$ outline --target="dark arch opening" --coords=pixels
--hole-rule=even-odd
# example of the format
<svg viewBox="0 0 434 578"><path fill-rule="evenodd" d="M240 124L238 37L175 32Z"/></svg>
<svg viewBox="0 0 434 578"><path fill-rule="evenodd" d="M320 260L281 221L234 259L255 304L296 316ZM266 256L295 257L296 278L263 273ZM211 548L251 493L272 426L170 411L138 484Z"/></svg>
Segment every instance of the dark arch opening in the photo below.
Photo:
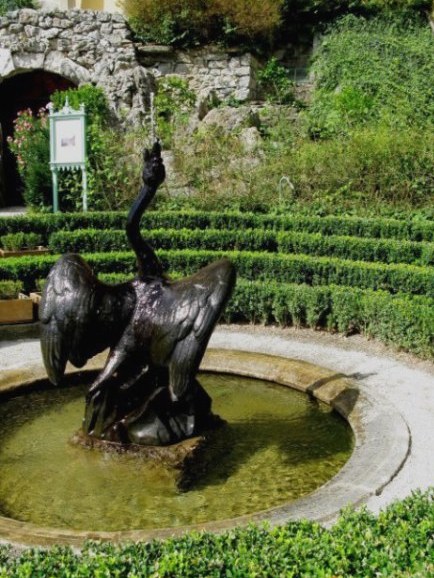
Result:
<svg viewBox="0 0 434 578"><path fill-rule="evenodd" d="M0 151L3 151L0 163L0 206L11 206L23 204L22 189L22 183L18 173L15 157L9 149L7 143L7 137L13 135L13 123L19 111L30 108L34 114L41 108L48 104L51 94L58 90L64 90L77 87L73 82L59 75L41 70L37 70L13 76L3 81L0 85L0 121L2 137Z"/></svg>

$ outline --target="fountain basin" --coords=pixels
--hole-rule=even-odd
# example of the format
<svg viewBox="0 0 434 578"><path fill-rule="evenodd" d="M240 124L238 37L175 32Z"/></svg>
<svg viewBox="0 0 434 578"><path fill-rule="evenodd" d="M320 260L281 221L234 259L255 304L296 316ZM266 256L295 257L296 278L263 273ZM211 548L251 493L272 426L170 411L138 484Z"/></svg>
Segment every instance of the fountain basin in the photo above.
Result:
<svg viewBox="0 0 434 578"><path fill-rule="evenodd" d="M242 375L262 379L303 391L329 404L348 420L355 435L355 449L350 459L336 476L312 494L298 500L251 514L224 520L174 528L144 529L114 532L91 532L44 528L7 518L0 518L0 539L27 544L40 544L65 543L79 545L86 539L118 540L140 540L174 535L193 528L216 531L252 521L268 520L273 524L282 523L290 519L305 517L322 521L331 520L344 505L361 503L384 486L399 468L406 456L392 450L398 445L404 447L403 440L406 430L399 415L388 407L378 407L376 401L358 393L352 380L328 370L305 363L268 355L222 350L209 350L202 366L205 371ZM18 376L9 375L9 383L4 385L6 389L35 387L35 380L19 383Z"/></svg>

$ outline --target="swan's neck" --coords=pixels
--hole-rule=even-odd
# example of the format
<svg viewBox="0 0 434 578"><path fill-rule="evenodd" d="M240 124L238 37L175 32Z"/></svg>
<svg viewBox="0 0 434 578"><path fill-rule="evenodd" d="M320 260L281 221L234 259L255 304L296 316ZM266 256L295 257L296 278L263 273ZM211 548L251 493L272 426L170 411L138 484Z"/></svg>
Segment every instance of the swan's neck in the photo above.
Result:
<svg viewBox="0 0 434 578"><path fill-rule="evenodd" d="M138 273L140 280L149 277L161 277L163 274L163 269L161 264L152 248L143 238L140 231L140 223L142 215L154 196L158 187L151 187L145 184L133 204L127 218L126 231L128 239L137 257Z"/></svg>

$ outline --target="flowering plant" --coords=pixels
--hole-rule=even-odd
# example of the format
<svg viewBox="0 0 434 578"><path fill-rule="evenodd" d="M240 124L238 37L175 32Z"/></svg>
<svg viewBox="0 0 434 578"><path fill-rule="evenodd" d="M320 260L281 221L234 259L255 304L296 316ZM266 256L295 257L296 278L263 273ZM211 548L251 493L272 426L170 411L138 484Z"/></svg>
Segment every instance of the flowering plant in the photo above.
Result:
<svg viewBox="0 0 434 578"><path fill-rule="evenodd" d="M49 164L49 133L47 111L42 108L35 115L30 108L20 112L14 122L14 137L8 137L8 145L16 157L18 171L23 182L23 196L27 205L40 208L51 204L51 178Z"/></svg>

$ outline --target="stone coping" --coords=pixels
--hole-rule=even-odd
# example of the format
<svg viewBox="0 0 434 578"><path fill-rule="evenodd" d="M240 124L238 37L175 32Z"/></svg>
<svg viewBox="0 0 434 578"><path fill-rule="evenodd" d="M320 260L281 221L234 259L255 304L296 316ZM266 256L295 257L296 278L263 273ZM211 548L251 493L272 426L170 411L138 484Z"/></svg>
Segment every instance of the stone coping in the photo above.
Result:
<svg viewBox="0 0 434 578"><path fill-rule="evenodd" d="M355 446L352 455L337 475L310 495L280 506L241 517L186 527L112 532L80 531L41 527L0 516L0 540L17 544L45 546L60 544L80 547L88 539L117 542L126 541L140 541L177 536L191 530L219 532L237 526L266 521L275 526L291 520L307 519L326 524L334 520L341 509L349 505L357 506L366 502L370 496L378 494L392 480L402 467L410 451L410 434L406 423L401 415L389 402L377 395L373 396L359 390L352 379L344 375L304 362L267 354L220 349L208 349L200 369L206 371L241 375L271 381L306 393L330 405L348 421L355 435ZM27 372L5 372L0 383L0 390L4 392L25 388L45 376L41 369L40 374L34 370ZM101 365L100 357L93 366Z"/></svg>

